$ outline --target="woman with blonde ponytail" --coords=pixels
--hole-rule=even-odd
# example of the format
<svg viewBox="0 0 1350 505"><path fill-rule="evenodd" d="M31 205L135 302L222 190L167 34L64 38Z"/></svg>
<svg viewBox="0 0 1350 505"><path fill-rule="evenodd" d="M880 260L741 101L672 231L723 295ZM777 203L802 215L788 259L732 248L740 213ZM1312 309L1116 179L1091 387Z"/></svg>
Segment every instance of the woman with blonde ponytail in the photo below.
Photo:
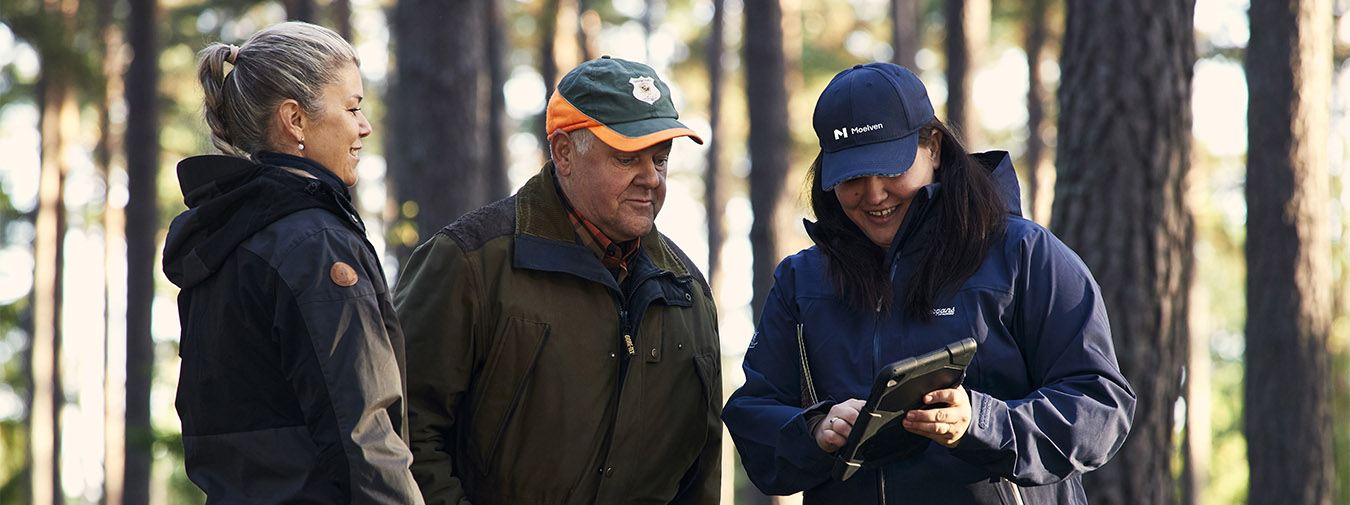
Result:
<svg viewBox="0 0 1350 505"><path fill-rule="evenodd" d="M166 239L163 268L167 277L180 287L181 367L176 406L182 422L187 474L207 495L207 503L423 503L409 469L412 457L407 446L403 336L391 304L384 273L347 188L357 181L358 153L372 128L359 107L364 93L357 54L349 43L330 30L300 21L269 26L238 46L215 43L201 50L198 74L204 93L204 116L214 144L224 155L193 156L178 163L177 172L187 210L174 219Z"/></svg>

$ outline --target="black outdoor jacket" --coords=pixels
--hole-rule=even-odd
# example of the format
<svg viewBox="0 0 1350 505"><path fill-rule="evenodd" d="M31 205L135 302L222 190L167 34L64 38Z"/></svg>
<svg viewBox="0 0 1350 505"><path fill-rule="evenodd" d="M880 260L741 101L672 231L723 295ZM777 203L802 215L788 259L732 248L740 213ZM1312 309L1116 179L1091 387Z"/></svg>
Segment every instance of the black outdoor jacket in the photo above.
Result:
<svg viewBox="0 0 1350 505"><path fill-rule="evenodd" d="M323 167L300 157L262 152L255 161L225 156L196 156L179 162L178 175L188 210L175 218L166 237L163 271L179 288L182 363L176 405L182 424L187 476L207 494L210 503L422 503L409 469L412 458L406 444L404 343L378 259L342 181Z"/></svg>

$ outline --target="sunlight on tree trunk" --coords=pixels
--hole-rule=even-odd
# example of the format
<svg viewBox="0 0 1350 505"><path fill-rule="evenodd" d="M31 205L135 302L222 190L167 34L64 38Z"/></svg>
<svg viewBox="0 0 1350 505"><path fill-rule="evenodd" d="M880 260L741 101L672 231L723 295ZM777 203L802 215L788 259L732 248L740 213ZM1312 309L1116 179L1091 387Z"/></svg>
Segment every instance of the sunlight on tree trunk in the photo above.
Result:
<svg viewBox="0 0 1350 505"><path fill-rule="evenodd" d="M978 119L978 113L974 108L972 99L974 74L979 67L989 36L991 8L990 0L949 0L945 5L947 34L945 44L947 59L947 87L946 118L949 126L954 126L957 134L963 141L969 151L982 150L982 136Z"/></svg>
<svg viewBox="0 0 1350 505"><path fill-rule="evenodd" d="M67 142L74 142L78 132L78 111L74 96L66 85L60 72L51 72L44 79L43 88L41 167L34 247L34 331L31 346L31 366L33 381L29 439L31 444L30 473L32 505L58 504L63 502L60 468L61 436L60 411L64 405L60 374L61 318L63 245L66 225L64 198L65 177L69 164L63 155Z"/></svg>
<svg viewBox="0 0 1350 505"><path fill-rule="evenodd" d="M1045 126L1045 91L1039 70L1041 64L1044 45L1049 34L1047 9L1050 0L1032 0L1028 6L1026 36L1026 49L1028 68L1028 85L1027 106L1028 112L1026 150L1024 155L1025 165L1022 170L1027 182L1029 217L1044 226L1049 224L1053 198L1054 172L1052 163L1048 163L1042 158L1046 151Z"/></svg>
<svg viewBox="0 0 1350 505"><path fill-rule="evenodd" d="M109 108L123 99L122 73L125 69L120 49L124 43L121 28L113 19L112 1L100 1L98 7L96 27L101 31L102 72L107 85L99 107L100 140L96 159L105 186L103 217L105 292L103 369L104 403L103 430L104 435L103 490L104 505L122 505L124 458L125 369L120 367L124 362L125 334L113 330L116 325L112 319L124 314L126 295L122 264L126 257L124 248L125 214L119 202L115 202L114 194L118 185L113 175L113 160L121 158L122 137L115 132Z"/></svg>
<svg viewBox="0 0 1350 505"><path fill-rule="evenodd" d="M1248 103L1247 238L1247 337L1244 423L1250 472L1249 502L1330 505L1332 498L1332 420L1330 416L1328 339L1331 319L1331 271L1329 254L1327 144L1331 74L1331 2L1327 0L1252 0L1246 66L1250 98Z"/></svg>

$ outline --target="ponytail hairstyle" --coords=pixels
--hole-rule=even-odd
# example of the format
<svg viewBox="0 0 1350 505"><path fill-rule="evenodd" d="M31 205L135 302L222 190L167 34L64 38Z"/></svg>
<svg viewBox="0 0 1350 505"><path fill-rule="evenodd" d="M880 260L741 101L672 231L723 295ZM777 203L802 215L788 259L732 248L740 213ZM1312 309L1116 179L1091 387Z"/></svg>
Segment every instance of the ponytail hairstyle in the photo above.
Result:
<svg viewBox="0 0 1350 505"><path fill-rule="evenodd" d="M937 118L919 131L919 149L931 148L933 141L939 142L940 162L934 173L934 182L942 184L928 214L934 231L912 274L905 282L904 309L913 317L925 322L931 320L934 305L940 296L957 287L978 270L990 248L1002 237L1006 227L1006 206L989 170L972 157L952 132ZM894 302L886 251L871 241L845 213L834 192L823 190L821 183L822 157L818 156L810 168L811 206L819 224L815 232L817 244L826 255L826 271L832 285L853 307L880 317L889 311Z"/></svg>
<svg viewBox="0 0 1350 505"><path fill-rule="evenodd" d="M338 80L340 71L347 63L360 64L354 48L332 30L312 24L292 21L273 25L254 34L240 47L215 42L199 52L198 75L204 91L204 117L211 130L213 144L226 154L248 158L263 150L272 150L276 108L284 100L295 99L308 117L317 118L323 113L319 102L322 87ZM226 71L226 62L234 68Z"/></svg>

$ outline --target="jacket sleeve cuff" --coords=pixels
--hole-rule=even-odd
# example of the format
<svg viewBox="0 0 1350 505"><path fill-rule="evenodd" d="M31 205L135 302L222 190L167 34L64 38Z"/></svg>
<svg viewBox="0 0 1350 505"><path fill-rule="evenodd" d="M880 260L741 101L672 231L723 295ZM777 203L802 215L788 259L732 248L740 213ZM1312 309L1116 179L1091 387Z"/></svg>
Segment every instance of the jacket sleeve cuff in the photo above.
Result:
<svg viewBox="0 0 1350 505"><path fill-rule="evenodd" d="M833 404L822 401L810 406L785 424L780 432L779 446L781 450L781 457L793 466L812 473L818 472L829 473L835 456L820 449L813 435L813 427L822 421Z"/></svg>
<svg viewBox="0 0 1350 505"><path fill-rule="evenodd" d="M973 462L997 458L997 454L1012 442L1012 434L1009 429L1008 408L1004 402L980 391L968 390L970 396L972 417L970 424L956 448L953 449L954 454Z"/></svg>

